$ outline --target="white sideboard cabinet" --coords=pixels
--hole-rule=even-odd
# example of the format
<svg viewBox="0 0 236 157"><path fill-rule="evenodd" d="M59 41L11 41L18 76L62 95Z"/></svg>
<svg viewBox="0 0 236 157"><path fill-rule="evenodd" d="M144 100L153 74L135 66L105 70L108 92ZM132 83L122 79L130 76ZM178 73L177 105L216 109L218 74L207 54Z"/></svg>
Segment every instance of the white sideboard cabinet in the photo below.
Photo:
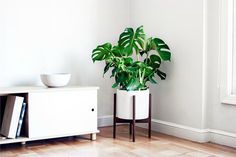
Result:
<svg viewBox="0 0 236 157"><path fill-rule="evenodd" d="M91 140L96 140L96 133L98 133L97 124L97 93L98 87L69 87L57 88L35 87L13 87L11 88L0 88L0 97L2 100L0 106L4 105L4 99L9 95L15 95L24 96L24 99L27 105L25 118L23 122L23 127L21 136L17 138L13 139L8 139L0 138L0 144L4 144L11 143L20 142L24 144L25 142L29 141L53 138L79 135L90 134L91 136Z"/></svg>

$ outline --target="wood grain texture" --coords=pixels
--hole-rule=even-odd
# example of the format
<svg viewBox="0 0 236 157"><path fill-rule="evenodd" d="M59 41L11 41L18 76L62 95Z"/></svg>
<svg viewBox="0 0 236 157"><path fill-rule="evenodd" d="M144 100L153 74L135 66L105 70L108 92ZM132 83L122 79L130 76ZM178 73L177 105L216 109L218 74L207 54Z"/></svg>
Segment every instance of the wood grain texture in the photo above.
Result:
<svg viewBox="0 0 236 157"><path fill-rule="evenodd" d="M112 157L110 156L119 157L174 157L172 156L184 157L236 157L236 149L219 145L208 143L203 144L189 141L166 135L154 132L152 132L152 136L150 140L146 134L147 130L140 128L136 127L136 142L133 144L132 139L129 133L129 125L120 125L116 127L118 131L117 134L116 139L113 139L112 131L112 127L99 128L101 132L98 136L96 141L90 141L89 136L77 137L64 138L47 140L30 142L23 146L19 144L2 145L0 152L0 157L81 157Z"/></svg>

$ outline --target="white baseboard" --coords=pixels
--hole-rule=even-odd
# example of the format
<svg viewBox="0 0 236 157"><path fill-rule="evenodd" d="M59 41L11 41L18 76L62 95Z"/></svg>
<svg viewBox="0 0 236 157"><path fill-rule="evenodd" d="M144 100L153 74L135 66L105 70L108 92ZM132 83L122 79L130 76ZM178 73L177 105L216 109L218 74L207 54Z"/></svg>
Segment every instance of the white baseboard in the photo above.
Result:
<svg viewBox="0 0 236 157"><path fill-rule="evenodd" d="M152 130L158 132L186 139L193 141L204 143L205 142L210 142L228 146L236 148L236 134L219 130L209 129L200 129L182 125L174 123L159 120L153 119L152 119ZM98 118L98 126L101 127L108 126L112 126L113 124L113 118L112 114L107 116L102 116ZM138 126L146 128L147 125L143 124L138 124Z"/></svg>
<svg viewBox="0 0 236 157"><path fill-rule="evenodd" d="M113 124L113 116L111 115L107 115L109 116L102 116L98 117L98 127L112 126Z"/></svg>
<svg viewBox="0 0 236 157"><path fill-rule="evenodd" d="M219 130L216 130L210 129L210 142L219 144L228 146L236 148L236 135L235 133L231 133Z"/></svg>
<svg viewBox="0 0 236 157"><path fill-rule="evenodd" d="M152 120L152 130L166 134L174 136L181 138L187 139L189 140L203 143L204 142L209 142L208 130L203 129L199 129L182 125L181 125L174 123L164 121L153 119Z"/></svg>

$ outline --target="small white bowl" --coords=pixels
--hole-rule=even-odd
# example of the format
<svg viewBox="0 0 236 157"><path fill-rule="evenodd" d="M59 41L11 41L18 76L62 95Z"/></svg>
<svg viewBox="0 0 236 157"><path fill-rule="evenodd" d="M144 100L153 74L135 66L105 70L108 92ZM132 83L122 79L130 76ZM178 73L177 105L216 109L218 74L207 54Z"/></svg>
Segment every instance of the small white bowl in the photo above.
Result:
<svg viewBox="0 0 236 157"><path fill-rule="evenodd" d="M54 74L41 74L40 77L43 84L48 87L52 88L57 87L61 87L65 86L69 83L71 76L71 74L67 73L56 73Z"/></svg>

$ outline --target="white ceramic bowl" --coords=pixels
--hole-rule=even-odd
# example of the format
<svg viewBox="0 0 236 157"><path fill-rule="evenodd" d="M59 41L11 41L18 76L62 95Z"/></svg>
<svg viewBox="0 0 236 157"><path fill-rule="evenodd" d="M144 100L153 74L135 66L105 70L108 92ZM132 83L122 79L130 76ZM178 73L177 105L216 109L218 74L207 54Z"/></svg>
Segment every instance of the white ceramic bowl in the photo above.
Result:
<svg viewBox="0 0 236 157"><path fill-rule="evenodd" d="M71 76L71 74L67 73L57 73L53 74L42 74L40 75L41 79L41 80L45 86L53 88L54 87L61 87L65 86L69 83Z"/></svg>

